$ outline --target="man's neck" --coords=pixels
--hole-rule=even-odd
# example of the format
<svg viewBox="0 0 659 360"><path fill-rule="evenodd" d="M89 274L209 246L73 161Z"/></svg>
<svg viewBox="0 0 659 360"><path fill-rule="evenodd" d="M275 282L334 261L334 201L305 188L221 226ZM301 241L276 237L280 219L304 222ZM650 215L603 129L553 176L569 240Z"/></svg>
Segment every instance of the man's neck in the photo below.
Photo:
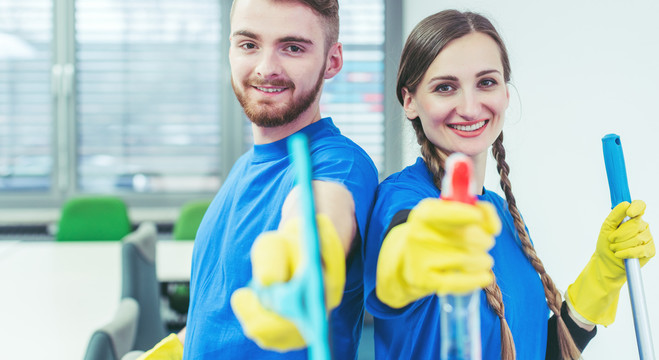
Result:
<svg viewBox="0 0 659 360"><path fill-rule="evenodd" d="M258 145L271 143L282 139L289 136L303 128L321 119L319 107L310 107L307 111L303 112L297 119L285 125L274 127L260 127L252 123L252 129L254 144Z"/></svg>

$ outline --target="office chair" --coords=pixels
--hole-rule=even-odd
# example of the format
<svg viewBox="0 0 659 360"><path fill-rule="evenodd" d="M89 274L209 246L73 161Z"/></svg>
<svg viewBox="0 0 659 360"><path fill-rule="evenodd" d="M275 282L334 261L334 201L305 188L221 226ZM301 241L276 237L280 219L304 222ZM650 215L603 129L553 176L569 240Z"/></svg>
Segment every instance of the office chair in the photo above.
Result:
<svg viewBox="0 0 659 360"><path fill-rule="evenodd" d="M199 226L205 213L211 202L210 200L202 200L198 201L191 201L186 203L182 206L180 214L174 225L173 232L173 238L176 240L194 240Z"/></svg>
<svg viewBox="0 0 659 360"><path fill-rule="evenodd" d="M122 360L136 360L145 353L145 351L139 350L134 350L124 355L121 359Z"/></svg>
<svg viewBox="0 0 659 360"><path fill-rule="evenodd" d="M111 322L98 329L92 334L83 360L119 360L132 349L135 339L139 314L139 306L136 300L131 298L123 298Z"/></svg>
<svg viewBox="0 0 659 360"><path fill-rule="evenodd" d="M148 350L167 335L160 311L160 302L159 283L156 272L156 240L157 231L154 223L144 222L133 232L122 238L122 298L129 297L133 298L140 304L140 311L134 350Z"/></svg>
<svg viewBox="0 0 659 360"><path fill-rule="evenodd" d="M101 240L119 240L130 232L132 228L128 215L127 207L122 199L114 196L87 196L69 199L62 207L56 238L59 241L78 241Z"/></svg>

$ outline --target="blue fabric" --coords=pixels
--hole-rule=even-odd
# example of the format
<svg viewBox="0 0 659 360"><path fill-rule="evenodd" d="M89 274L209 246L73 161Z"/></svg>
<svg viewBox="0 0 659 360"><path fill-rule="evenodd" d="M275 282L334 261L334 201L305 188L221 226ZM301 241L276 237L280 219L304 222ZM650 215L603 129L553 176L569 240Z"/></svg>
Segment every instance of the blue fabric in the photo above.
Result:
<svg viewBox="0 0 659 360"><path fill-rule="evenodd" d="M286 138L273 143L255 146L237 161L220 190L206 212L198 231L193 251L191 281L191 295L184 349L184 359L307 359L306 350L288 352L283 354L263 350L245 336L230 306L230 296L236 289L246 286L252 276L249 253L254 240L262 232L276 229L280 220L280 211L286 197L294 186L295 173L287 153ZM299 130L309 137L314 179L341 183L350 190L355 201L357 222L362 239L365 235L365 228L377 185L377 170L368 155L354 143L342 135L328 117ZM347 259L347 273L346 288L342 303L331 314L331 346L335 359L354 359L360 338L363 315L363 268L361 246L356 246Z"/></svg>
<svg viewBox="0 0 659 360"><path fill-rule="evenodd" d="M366 309L375 317L375 351L377 359L425 359L438 358L440 349L440 318L438 297L433 295L419 300L401 309L393 309L380 302L375 293L376 265L384 234L395 214L402 210L411 209L424 198L438 198L440 193L433 183L432 176L420 157L416 163L389 177L379 185L365 243L365 286ZM512 218L508 210L505 200L487 189L479 199L493 203L502 221L502 232L496 239L496 244L490 252L495 261L493 270L503 294L506 319L511 329L515 343L518 359L545 359L549 312L540 278L522 251ZM480 316L483 359L500 359L500 320L487 304L484 291L481 291L480 303L481 307Z"/></svg>

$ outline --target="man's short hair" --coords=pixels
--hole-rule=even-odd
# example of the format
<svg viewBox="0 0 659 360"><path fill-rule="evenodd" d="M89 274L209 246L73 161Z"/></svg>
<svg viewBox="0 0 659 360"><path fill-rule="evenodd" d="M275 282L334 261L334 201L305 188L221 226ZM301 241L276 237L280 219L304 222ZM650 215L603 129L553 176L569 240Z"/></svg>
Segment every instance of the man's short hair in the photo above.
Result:
<svg viewBox="0 0 659 360"><path fill-rule="evenodd" d="M283 2L300 3L310 8L323 19L325 30L325 50L327 51L332 45L338 41L339 29L339 7L338 0L269 0L276 2ZM234 0L231 9L231 19L235 5L239 0Z"/></svg>

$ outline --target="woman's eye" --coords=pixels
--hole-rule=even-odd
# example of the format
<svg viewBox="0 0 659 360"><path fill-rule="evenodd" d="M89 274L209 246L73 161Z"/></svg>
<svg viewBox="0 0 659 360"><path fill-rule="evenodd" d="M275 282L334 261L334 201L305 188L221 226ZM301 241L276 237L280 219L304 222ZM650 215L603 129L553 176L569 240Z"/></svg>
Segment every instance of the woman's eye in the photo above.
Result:
<svg viewBox="0 0 659 360"><path fill-rule="evenodd" d="M483 87L490 87L497 84L497 82L491 79L485 79L481 81L480 84Z"/></svg>
<svg viewBox="0 0 659 360"><path fill-rule="evenodd" d="M438 92L448 92L452 90L453 88L451 85L447 84L442 84L440 85L439 85L434 89Z"/></svg>

